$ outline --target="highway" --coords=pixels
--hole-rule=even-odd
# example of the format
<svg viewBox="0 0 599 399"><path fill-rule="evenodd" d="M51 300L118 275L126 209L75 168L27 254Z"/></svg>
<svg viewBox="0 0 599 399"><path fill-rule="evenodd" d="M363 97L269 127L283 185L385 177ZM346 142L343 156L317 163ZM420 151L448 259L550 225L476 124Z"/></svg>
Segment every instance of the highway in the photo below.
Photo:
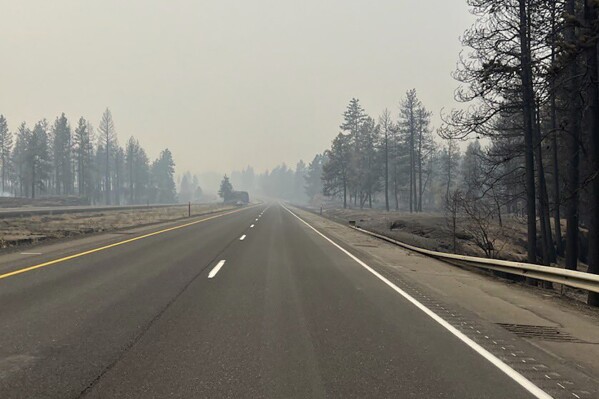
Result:
<svg viewBox="0 0 599 399"><path fill-rule="evenodd" d="M198 219L141 235L129 234L93 249L93 245L45 254L44 249L16 262L0 262L0 398L472 398L536 398L550 397L528 380L454 330L445 321L378 273L376 262L354 255L349 243L334 242L282 205L274 202Z"/></svg>

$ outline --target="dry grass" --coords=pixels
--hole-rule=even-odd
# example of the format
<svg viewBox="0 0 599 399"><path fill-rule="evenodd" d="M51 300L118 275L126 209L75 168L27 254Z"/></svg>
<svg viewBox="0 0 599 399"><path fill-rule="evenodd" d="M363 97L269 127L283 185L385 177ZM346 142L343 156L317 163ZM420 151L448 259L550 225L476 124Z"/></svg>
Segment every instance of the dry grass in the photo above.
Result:
<svg viewBox="0 0 599 399"><path fill-rule="evenodd" d="M423 213L389 212L373 209L324 209L324 215L344 223L355 220L358 225L415 246L442 252L454 252L452 234L445 215L441 213ZM521 220L514 218L505 218L501 228L498 223L490 228L489 234L493 241L496 258L517 261L525 260L526 254L526 226ZM465 229L460 228L460 220L457 231L457 253L475 256L484 256L484 252L475 244Z"/></svg>
<svg viewBox="0 0 599 399"><path fill-rule="evenodd" d="M0 219L0 247L5 248L23 244L28 244L50 239L69 237L92 233L114 231L142 225L171 221L187 217L188 211L187 206L175 206L171 207L125 210L117 210L50 215L23 217L4 218ZM230 206L219 204L201 204L193 205L191 210L192 216L231 208Z"/></svg>

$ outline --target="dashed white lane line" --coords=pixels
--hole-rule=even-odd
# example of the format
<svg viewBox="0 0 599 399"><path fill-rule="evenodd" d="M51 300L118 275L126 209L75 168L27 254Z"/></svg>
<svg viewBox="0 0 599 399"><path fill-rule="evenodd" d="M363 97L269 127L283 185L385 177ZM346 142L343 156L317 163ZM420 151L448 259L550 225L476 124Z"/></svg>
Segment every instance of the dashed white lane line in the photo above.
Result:
<svg viewBox="0 0 599 399"><path fill-rule="evenodd" d="M250 228L253 228L254 226L254 224L250 225Z"/></svg>
<svg viewBox="0 0 599 399"><path fill-rule="evenodd" d="M239 239L241 241L243 241L246 237L246 235L242 235Z"/></svg>
<svg viewBox="0 0 599 399"><path fill-rule="evenodd" d="M410 302L428 316L492 364L538 399L552 399L551 396L521 374L456 328L437 314L368 265L312 226L294 213L285 206L281 204L282 207L301 222L349 257Z"/></svg>
<svg viewBox="0 0 599 399"><path fill-rule="evenodd" d="M225 260L220 260L217 264L209 273L208 278L211 279L216 275L226 262Z"/></svg>
<svg viewBox="0 0 599 399"><path fill-rule="evenodd" d="M20 255L42 255L42 253L36 252L24 252L20 253Z"/></svg>
<svg viewBox="0 0 599 399"><path fill-rule="evenodd" d="M258 218L256 218L255 221L258 221Z"/></svg>

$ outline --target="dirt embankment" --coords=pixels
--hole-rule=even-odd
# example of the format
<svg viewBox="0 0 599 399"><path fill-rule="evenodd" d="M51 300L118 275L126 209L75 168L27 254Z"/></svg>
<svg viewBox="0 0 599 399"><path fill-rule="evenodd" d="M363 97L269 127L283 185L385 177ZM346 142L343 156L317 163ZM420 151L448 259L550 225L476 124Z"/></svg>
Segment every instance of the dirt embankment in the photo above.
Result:
<svg viewBox="0 0 599 399"><path fill-rule="evenodd" d="M0 218L0 248L6 248L26 244L30 244L46 240L77 236L91 233L115 231L132 227L177 220L188 216L188 206L173 206L173 207L103 211L21 217ZM195 216L225 210L233 207L221 204L199 204L191 206L191 215Z"/></svg>
<svg viewBox="0 0 599 399"><path fill-rule="evenodd" d="M340 222L347 223L351 220L355 221L357 225L369 230L382 234L414 246L442 252L454 252L465 255L478 256L486 256L485 252L477 245L476 240L464 225L464 221L458 221L456 232L456 246L454 250L453 235L449 220L442 213L423 213L389 212L373 209L346 209L332 208L323 210L323 215ZM488 228L488 233L493 245L493 257L500 259L516 261L523 261L526 257L526 225L520 220L511 218L502 221L503 226L496 225Z"/></svg>
<svg viewBox="0 0 599 399"><path fill-rule="evenodd" d="M472 225L467 225L468 221L462 219L457 222L456 237L456 251L453 246L453 235L450 221L442 213L423 213L389 212L373 209L347 209L330 207L321 211L323 216L344 224L355 221L356 225L363 228L411 245L435 251L482 257L488 256L477 244L471 234ZM509 218L503 218L501 227L495 220L486 225L490 240L493 244L494 249L492 256L497 259L516 261L526 261L527 253L526 242L527 234L526 223L525 219ZM586 302L587 293L582 290L554 284L553 289L563 295L580 302ZM519 277L511 277L500 274L494 274L511 280L522 281ZM586 271L587 266L581 262L578 267L578 271ZM304 208L318 214L321 209L312 207ZM559 265L563 267L563 260L559 259Z"/></svg>

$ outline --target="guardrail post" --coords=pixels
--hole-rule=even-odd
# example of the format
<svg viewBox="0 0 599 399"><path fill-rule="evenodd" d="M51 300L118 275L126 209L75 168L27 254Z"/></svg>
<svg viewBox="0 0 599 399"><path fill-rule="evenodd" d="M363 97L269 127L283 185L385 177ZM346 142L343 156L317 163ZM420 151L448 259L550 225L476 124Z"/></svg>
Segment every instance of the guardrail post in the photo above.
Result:
<svg viewBox="0 0 599 399"><path fill-rule="evenodd" d="M188 202L188 217L191 217L191 202Z"/></svg>

